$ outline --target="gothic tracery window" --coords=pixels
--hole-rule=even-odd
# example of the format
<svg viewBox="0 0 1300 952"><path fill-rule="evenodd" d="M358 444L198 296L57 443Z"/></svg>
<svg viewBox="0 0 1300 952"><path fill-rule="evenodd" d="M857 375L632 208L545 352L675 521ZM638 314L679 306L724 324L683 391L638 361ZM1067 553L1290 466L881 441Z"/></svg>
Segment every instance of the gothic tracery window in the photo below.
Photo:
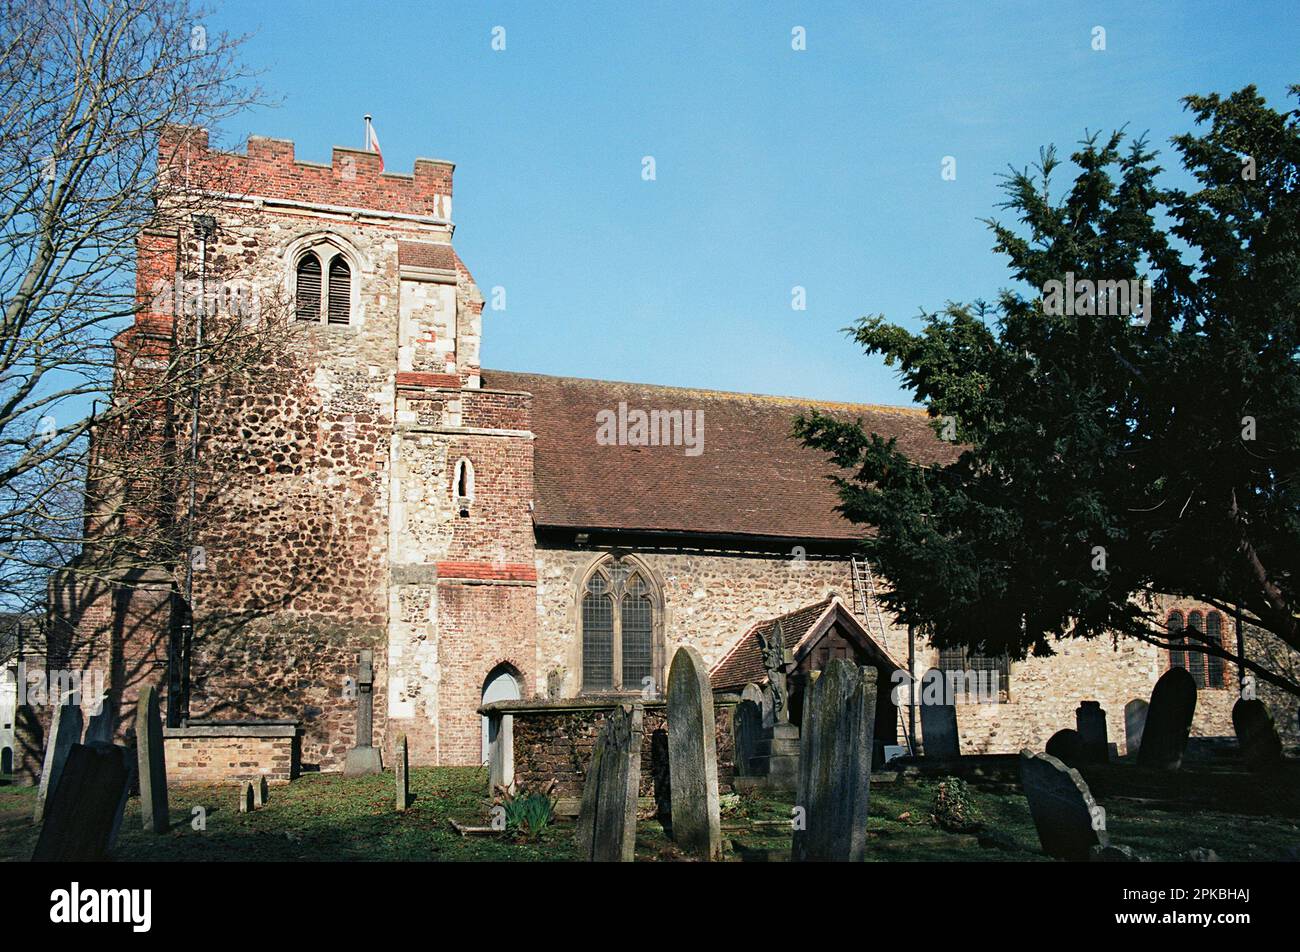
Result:
<svg viewBox="0 0 1300 952"><path fill-rule="evenodd" d="M657 591L643 568L629 559L611 556L604 559L590 572L582 590L580 618L582 633L582 689L584 693L617 692L641 692L648 686L658 694L662 664L662 648L660 643L661 613Z"/></svg>

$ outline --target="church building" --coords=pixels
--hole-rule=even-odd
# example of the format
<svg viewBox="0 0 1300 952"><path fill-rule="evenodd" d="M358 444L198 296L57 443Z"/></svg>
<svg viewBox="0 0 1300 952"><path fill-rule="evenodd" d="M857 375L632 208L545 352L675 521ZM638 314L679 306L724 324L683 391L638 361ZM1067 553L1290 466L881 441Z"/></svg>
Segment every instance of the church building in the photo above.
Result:
<svg viewBox="0 0 1300 952"><path fill-rule="evenodd" d="M986 671L994 695L959 707L964 752L1013 752L1071 726L1081 700L1100 700L1122 754L1125 704L1146 697L1170 664L1187 664L1201 684L1194 734L1229 737L1238 673L1222 665L1191 662L1132 640L1061 643L1056 658L1019 661L936 650L880 611L873 594L887 585L857 553L867 530L840 517L828 459L791 438L792 420L812 408L860 421L919 461L941 463L952 454L921 409L847 404L488 369L479 360L484 334L505 334L455 246L452 163L420 158L409 175L383 171L378 154L336 147L329 165L298 160L292 142L253 136L238 154L212 150L202 129L175 129L162 143L172 180L213 200L214 227L198 231L184 218L139 237L139 292L176 273L278 289L292 305L292 340L267 372L225 382L206 395L199 426L192 599L173 575L147 571L107 581L69 572L55 584L53 613L74 655L109 671L109 696L125 732L139 686L154 683L167 698L171 726L295 723L304 769L339 770L355 738L358 653L373 652L374 744L385 751L404 733L414 765L479 765L486 756L484 701L662 694L671 653L687 643L700 651L720 692L763 678L753 633L777 620L805 669L839 656L905 668ZM119 338L120 382L178 340L177 318L151 306ZM1166 599L1164 609L1228 636L1230 625L1210 608ZM902 715L898 743L914 729Z"/></svg>

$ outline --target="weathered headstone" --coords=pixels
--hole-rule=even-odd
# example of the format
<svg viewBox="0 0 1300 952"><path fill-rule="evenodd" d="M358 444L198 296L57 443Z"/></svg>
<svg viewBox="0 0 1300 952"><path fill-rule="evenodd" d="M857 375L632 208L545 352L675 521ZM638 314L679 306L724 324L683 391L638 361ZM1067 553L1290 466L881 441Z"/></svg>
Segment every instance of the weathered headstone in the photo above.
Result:
<svg viewBox="0 0 1300 952"><path fill-rule="evenodd" d="M809 682L804 697L801 731L801 746L792 857L795 861L863 861L865 856L878 673L875 668L855 666L842 659L832 659L818 677Z"/></svg>
<svg viewBox="0 0 1300 952"><path fill-rule="evenodd" d="M1131 756L1136 756L1140 749L1149 706L1148 702L1143 699L1132 699L1125 706L1126 755Z"/></svg>
<svg viewBox="0 0 1300 952"><path fill-rule="evenodd" d="M152 686L145 686L141 691L137 706L136 737L139 783L143 828L146 832L163 833L169 829L169 807L162 722L157 692Z"/></svg>
<svg viewBox="0 0 1300 952"><path fill-rule="evenodd" d="M945 759L960 757L960 744L956 708L955 704L947 703L943 704L925 703L923 698L920 705L923 755L930 758Z"/></svg>
<svg viewBox="0 0 1300 952"><path fill-rule="evenodd" d="M1063 729L1056 732L1047 742L1045 746L1045 753L1056 758L1071 767L1076 767L1085 762L1081 737L1075 729Z"/></svg>
<svg viewBox="0 0 1300 952"><path fill-rule="evenodd" d="M59 782L71 747L81 742L82 712L78 704L66 703L54 707L34 813L34 821L41 822L49 795Z"/></svg>
<svg viewBox="0 0 1300 952"><path fill-rule="evenodd" d="M91 715L86 725L84 742L88 745L93 744L112 744L115 727L112 706L107 696L101 703L101 707L99 713Z"/></svg>
<svg viewBox="0 0 1300 952"><path fill-rule="evenodd" d="M1238 699L1231 712L1234 729L1243 758L1252 769L1264 769L1282 762L1282 744L1269 709L1261 699Z"/></svg>
<svg viewBox="0 0 1300 952"><path fill-rule="evenodd" d="M669 673L667 706L672 836L676 845L684 851L706 860L721 860L720 815L716 750L716 731L713 698L706 667L697 649L684 645L674 654Z"/></svg>
<svg viewBox="0 0 1300 952"><path fill-rule="evenodd" d="M1105 813L1097 804L1079 773L1051 755L1034 753L1026 748L1020 752L1020 771L1022 784L1043 851L1053 857L1075 861L1088 861L1093 846L1109 846L1109 836L1105 828Z"/></svg>
<svg viewBox="0 0 1300 952"><path fill-rule="evenodd" d="M397 739L395 743L394 763L396 792L396 808L399 812L407 810L410 801L409 778L408 742L404 732Z"/></svg>
<svg viewBox="0 0 1300 952"><path fill-rule="evenodd" d="M373 738L373 651L364 648L360 653L356 684L357 694L356 745L347 752L344 768L344 776L351 777L382 773L382 758L379 749L372 746Z"/></svg>
<svg viewBox="0 0 1300 952"><path fill-rule="evenodd" d="M253 793L253 804L255 809L261 809L267 804L269 797L269 786L266 776L260 776L250 781Z"/></svg>
<svg viewBox="0 0 1300 952"><path fill-rule="evenodd" d="M37 862L96 862L104 859L120 823L131 780L131 754L126 748L109 745L77 745L71 748L58 784L51 793L45 808L42 826L32 859Z"/></svg>
<svg viewBox="0 0 1300 952"><path fill-rule="evenodd" d="M1139 766L1170 770L1178 770L1186 750L1197 699L1197 689L1194 679L1184 667L1173 667L1157 681L1153 690L1144 729L1138 760Z"/></svg>
<svg viewBox="0 0 1300 952"><path fill-rule="evenodd" d="M763 720L762 724L765 729L769 729L773 727L775 722L774 697L772 690L770 686L763 686L762 691L761 707Z"/></svg>
<svg viewBox="0 0 1300 952"><path fill-rule="evenodd" d="M1083 763L1094 764L1106 764L1109 760L1109 744L1106 713L1098 701L1084 700L1076 710L1076 727L1080 740L1080 753Z"/></svg>
<svg viewBox="0 0 1300 952"><path fill-rule="evenodd" d="M608 714L596 741L585 779L576 831L577 853L581 860L604 862L630 862L634 859L637 803L640 778L643 707L637 704L620 704Z"/></svg>
<svg viewBox="0 0 1300 952"><path fill-rule="evenodd" d="M745 686L740 703L736 707L733 713L734 762L735 775L741 777L754 776L752 761L763 738L762 690L752 683Z"/></svg>
<svg viewBox="0 0 1300 952"><path fill-rule="evenodd" d="M253 783L250 781L245 781L240 784L238 809L240 813L252 813L256 807L256 796Z"/></svg>
<svg viewBox="0 0 1300 952"><path fill-rule="evenodd" d="M14 740L15 746L12 769L12 783L17 786L34 786L38 784L45 744L45 732L37 708L31 704L19 704L15 706L14 719Z"/></svg>

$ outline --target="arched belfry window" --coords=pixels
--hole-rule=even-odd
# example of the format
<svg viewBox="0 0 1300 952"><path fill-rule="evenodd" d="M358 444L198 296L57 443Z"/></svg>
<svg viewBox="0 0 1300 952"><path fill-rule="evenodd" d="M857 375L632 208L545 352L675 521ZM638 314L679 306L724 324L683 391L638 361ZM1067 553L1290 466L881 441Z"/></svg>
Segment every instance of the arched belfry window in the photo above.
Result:
<svg viewBox="0 0 1300 952"><path fill-rule="evenodd" d="M644 567L628 557L607 556L593 567L583 584L580 607L582 658L582 691L589 693L611 692L640 693L648 688L656 694L661 692L663 657L662 634L662 605L659 593Z"/></svg>
<svg viewBox="0 0 1300 952"><path fill-rule="evenodd" d="M329 264L328 324L348 324L350 320L351 290L351 270L345 259L340 255L336 255Z"/></svg>
<svg viewBox="0 0 1300 952"><path fill-rule="evenodd" d="M300 257L296 271L296 315L299 320L320 321L322 295L321 278L322 274L320 261L315 253L309 252Z"/></svg>
<svg viewBox="0 0 1300 952"><path fill-rule="evenodd" d="M326 237L316 237L302 240L291 249L291 259L295 315L298 320L333 325L349 325L356 321L359 300L354 278L356 268L355 255Z"/></svg>

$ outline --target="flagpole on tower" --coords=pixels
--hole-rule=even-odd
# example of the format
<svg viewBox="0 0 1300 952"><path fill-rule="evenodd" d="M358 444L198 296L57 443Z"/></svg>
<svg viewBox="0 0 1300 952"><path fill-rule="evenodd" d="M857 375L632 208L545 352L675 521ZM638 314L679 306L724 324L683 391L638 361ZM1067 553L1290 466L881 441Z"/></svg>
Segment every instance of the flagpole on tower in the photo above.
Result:
<svg viewBox="0 0 1300 952"><path fill-rule="evenodd" d="M364 135L364 141L366 150L369 151L370 141L370 129L372 117L371 114L365 114L364 119L365 126Z"/></svg>

